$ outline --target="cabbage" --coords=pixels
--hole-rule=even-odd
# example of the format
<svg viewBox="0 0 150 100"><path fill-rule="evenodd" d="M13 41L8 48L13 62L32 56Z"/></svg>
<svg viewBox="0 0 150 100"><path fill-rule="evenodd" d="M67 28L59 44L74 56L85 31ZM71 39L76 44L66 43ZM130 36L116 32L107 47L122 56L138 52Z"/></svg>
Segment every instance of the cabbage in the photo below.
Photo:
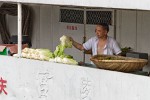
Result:
<svg viewBox="0 0 150 100"><path fill-rule="evenodd" d="M63 59L60 57L56 57L54 61L58 63L63 63Z"/></svg>
<svg viewBox="0 0 150 100"><path fill-rule="evenodd" d="M65 48L71 48L72 46L72 41L70 41L69 37L68 37L64 35L60 38L60 42L62 42L57 46L55 51L54 52L55 57L59 57L66 54L64 52Z"/></svg>
<svg viewBox="0 0 150 100"><path fill-rule="evenodd" d="M66 58L56 57L55 59L51 59L48 61L53 62L62 63L66 64L70 64L77 65L79 63L77 61L71 58Z"/></svg>
<svg viewBox="0 0 150 100"><path fill-rule="evenodd" d="M54 50L55 59L53 60L49 60L52 61L60 63L69 64L74 64L74 65L78 64L78 62L72 58L74 57L70 55L66 55L64 52L65 49L67 48L71 48L72 46L72 41L70 41L69 37L68 37L64 35L60 38L60 42L62 42L57 46L55 52Z"/></svg>
<svg viewBox="0 0 150 100"><path fill-rule="evenodd" d="M25 48L21 51L24 53L28 53L30 48Z"/></svg>
<svg viewBox="0 0 150 100"><path fill-rule="evenodd" d="M70 64L77 65L78 63L76 60L68 58L63 58L63 61L61 61L65 64Z"/></svg>
<svg viewBox="0 0 150 100"><path fill-rule="evenodd" d="M59 56L64 55L65 46L60 44L60 45L57 46L55 51L54 52L55 57L61 57Z"/></svg>
<svg viewBox="0 0 150 100"><path fill-rule="evenodd" d="M60 42L62 42L57 46L55 51L54 52L53 54L49 49L38 49L26 48L22 50L22 57L31 59L44 60L52 62L54 62L68 64L78 64L78 62L72 58L74 57L70 55L66 55L64 52L65 49L67 48L71 48L72 46L72 41L70 41L69 37L68 37L64 35L60 38Z"/></svg>
<svg viewBox="0 0 150 100"><path fill-rule="evenodd" d="M54 58L54 54L48 49L34 49L30 48L26 48L22 50L22 57L32 59L44 60L49 61L50 58Z"/></svg>
<svg viewBox="0 0 150 100"><path fill-rule="evenodd" d="M72 42L68 36L63 35L60 39L61 45L65 47L66 48L71 48L72 46Z"/></svg>
<svg viewBox="0 0 150 100"><path fill-rule="evenodd" d="M39 54L40 60L45 60L49 61L50 58L54 58L54 54L48 49L36 49L36 52Z"/></svg>

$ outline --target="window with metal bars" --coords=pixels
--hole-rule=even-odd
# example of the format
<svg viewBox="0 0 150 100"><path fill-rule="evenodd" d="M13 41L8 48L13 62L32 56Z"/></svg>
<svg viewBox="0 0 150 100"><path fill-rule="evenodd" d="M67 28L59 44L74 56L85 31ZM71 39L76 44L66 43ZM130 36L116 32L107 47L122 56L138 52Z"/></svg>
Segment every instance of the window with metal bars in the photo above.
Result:
<svg viewBox="0 0 150 100"><path fill-rule="evenodd" d="M87 12L86 10L86 24L93 24L104 23L108 23L106 24L112 25L112 11L95 11L91 10L93 11L88 10ZM78 23L83 24L84 18L84 11L82 10L66 9L60 9L60 22L73 23Z"/></svg>
<svg viewBox="0 0 150 100"><path fill-rule="evenodd" d="M60 9L60 22L73 23L78 23L83 24L84 16L84 11L83 10L79 10L65 9Z"/></svg>
<svg viewBox="0 0 150 100"><path fill-rule="evenodd" d="M108 25L112 25L112 12L110 11L87 11L86 14L86 19L87 17L86 22L88 24L94 24L103 23L107 23Z"/></svg>

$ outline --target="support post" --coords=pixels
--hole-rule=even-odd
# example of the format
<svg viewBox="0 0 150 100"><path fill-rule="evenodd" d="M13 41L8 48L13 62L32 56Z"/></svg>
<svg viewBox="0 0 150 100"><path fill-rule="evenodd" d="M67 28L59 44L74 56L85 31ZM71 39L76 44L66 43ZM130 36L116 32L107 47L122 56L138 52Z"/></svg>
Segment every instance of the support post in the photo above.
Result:
<svg viewBox="0 0 150 100"><path fill-rule="evenodd" d="M18 3L18 57L20 58L21 57L22 43L22 7L21 3Z"/></svg>

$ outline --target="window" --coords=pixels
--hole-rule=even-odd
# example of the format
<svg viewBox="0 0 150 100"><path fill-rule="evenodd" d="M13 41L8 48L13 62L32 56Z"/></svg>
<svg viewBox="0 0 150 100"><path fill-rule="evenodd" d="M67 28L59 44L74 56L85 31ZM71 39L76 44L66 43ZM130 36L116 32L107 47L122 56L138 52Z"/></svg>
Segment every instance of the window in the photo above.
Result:
<svg viewBox="0 0 150 100"><path fill-rule="evenodd" d="M60 22L74 23L78 23L83 24L84 16L84 11L83 10L79 10L65 9L60 9Z"/></svg>
<svg viewBox="0 0 150 100"><path fill-rule="evenodd" d="M104 11L100 9L88 9L86 12L86 24L95 24L102 23L106 23L110 25L113 25L113 19L112 21L113 17L113 12L108 10L107 12L106 10ZM76 23L83 24L84 22L84 11L83 9L79 9L75 8L77 9L72 8L68 9L70 8L64 9L66 8L61 8L60 11L60 22L72 23Z"/></svg>
<svg viewBox="0 0 150 100"><path fill-rule="evenodd" d="M89 24L94 24L103 23L107 23L108 25L112 25L112 12L110 11L87 11L86 13L87 19L86 23Z"/></svg>

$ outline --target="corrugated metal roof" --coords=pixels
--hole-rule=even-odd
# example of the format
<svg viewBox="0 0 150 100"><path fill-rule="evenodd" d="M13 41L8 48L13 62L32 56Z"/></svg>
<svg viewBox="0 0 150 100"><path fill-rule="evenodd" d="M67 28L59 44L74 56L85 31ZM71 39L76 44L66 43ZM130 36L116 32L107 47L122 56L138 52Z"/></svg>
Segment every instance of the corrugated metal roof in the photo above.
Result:
<svg viewBox="0 0 150 100"><path fill-rule="evenodd" d="M29 3L44 4L59 5L77 6L90 7L97 7L112 8L127 9L133 9L146 10L150 10L150 0L0 0L0 1L7 2L16 2Z"/></svg>

